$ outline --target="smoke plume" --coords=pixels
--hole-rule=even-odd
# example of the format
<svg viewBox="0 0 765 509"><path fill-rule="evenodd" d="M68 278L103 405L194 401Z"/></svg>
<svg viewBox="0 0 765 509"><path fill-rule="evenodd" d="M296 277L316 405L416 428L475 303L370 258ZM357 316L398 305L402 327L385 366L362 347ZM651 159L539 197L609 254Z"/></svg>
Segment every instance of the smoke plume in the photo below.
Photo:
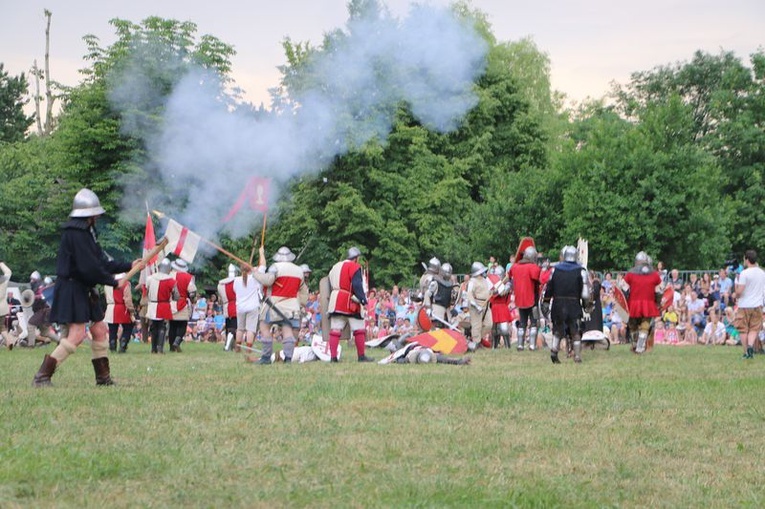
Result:
<svg viewBox="0 0 765 509"><path fill-rule="evenodd" d="M464 115L478 102L473 90L474 81L484 70L487 45L467 20L458 19L450 9L423 5L413 6L403 20L374 9L351 16L344 29L331 33L331 44L312 54L306 73L308 85L289 92L288 99L266 113L228 101L224 87L214 75L198 69L187 70L165 101L159 132L142 121L136 102L152 105L151 73L131 68L120 77L112 94L113 102L125 112L132 112L126 126L145 135L150 153L149 171L152 176L129 196L148 196L153 207L160 208L186 226L211 239L223 230L235 236L251 233L262 217L245 207L227 224L222 221L252 176L273 178L269 200L273 209L278 188L293 176L323 169L333 158L374 139L384 141L392 127L396 108L404 101L423 126L443 132L457 128ZM164 187L161 195L151 191L161 181Z"/></svg>

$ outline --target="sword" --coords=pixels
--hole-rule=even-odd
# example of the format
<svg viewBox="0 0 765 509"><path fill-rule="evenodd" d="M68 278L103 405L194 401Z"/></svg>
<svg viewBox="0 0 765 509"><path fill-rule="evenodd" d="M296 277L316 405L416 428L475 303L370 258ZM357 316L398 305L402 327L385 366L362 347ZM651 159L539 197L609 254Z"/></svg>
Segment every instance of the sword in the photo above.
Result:
<svg viewBox="0 0 765 509"><path fill-rule="evenodd" d="M291 320L282 312L276 306L272 301L269 296L265 296L263 300L263 302L267 304L269 308L276 312L276 313L282 320L288 322L288 324Z"/></svg>

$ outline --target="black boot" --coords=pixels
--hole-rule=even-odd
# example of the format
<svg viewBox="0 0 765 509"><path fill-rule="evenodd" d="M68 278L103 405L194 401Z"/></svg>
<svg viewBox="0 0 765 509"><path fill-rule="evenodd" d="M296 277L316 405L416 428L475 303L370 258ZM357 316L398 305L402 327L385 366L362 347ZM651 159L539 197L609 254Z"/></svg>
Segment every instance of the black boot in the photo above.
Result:
<svg viewBox="0 0 765 509"><path fill-rule="evenodd" d="M109 341L109 351L114 352L116 352L117 348L117 342L116 338L111 338L110 336Z"/></svg>
<svg viewBox="0 0 765 509"><path fill-rule="evenodd" d="M118 352L119 353L126 353L127 347L129 342L129 338L125 338L120 341L120 346Z"/></svg>
<svg viewBox="0 0 765 509"><path fill-rule="evenodd" d="M358 362L374 362L374 359L365 355L362 355L358 356Z"/></svg>
<svg viewBox="0 0 765 509"><path fill-rule="evenodd" d="M35 375L33 381L33 386L37 387L52 386L51 379L57 367L58 363L56 359L46 354L42 363L38 371Z"/></svg>
<svg viewBox="0 0 765 509"><path fill-rule="evenodd" d="M180 346L183 339L182 337L176 337L171 347L171 351L177 352L178 353L182 353L181 348Z"/></svg>
<svg viewBox="0 0 765 509"><path fill-rule="evenodd" d="M92 363L94 368L95 373L96 385L114 385L114 381L111 379L110 374L109 360L108 357L100 357L102 358L92 359Z"/></svg>

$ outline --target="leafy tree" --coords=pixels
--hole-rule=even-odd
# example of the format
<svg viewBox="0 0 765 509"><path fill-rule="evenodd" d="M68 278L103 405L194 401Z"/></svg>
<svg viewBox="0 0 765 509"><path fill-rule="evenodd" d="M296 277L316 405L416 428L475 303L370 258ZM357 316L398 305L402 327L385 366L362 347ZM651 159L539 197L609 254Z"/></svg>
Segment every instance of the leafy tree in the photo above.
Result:
<svg viewBox="0 0 765 509"><path fill-rule="evenodd" d="M28 85L26 77L23 73L15 77L10 76L4 68L4 64L0 62L0 142L14 142L23 140L27 130L33 122L33 117L25 114L24 107L27 102L25 98Z"/></svg>

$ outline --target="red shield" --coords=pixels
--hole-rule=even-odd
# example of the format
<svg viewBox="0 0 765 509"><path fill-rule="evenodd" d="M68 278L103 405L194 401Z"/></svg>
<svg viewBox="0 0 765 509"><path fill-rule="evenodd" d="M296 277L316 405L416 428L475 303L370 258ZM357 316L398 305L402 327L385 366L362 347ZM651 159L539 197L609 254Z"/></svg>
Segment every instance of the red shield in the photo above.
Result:
<svg viewBox="0 0 765 509"><path fill-rule="evenodd" d="M664 291L662 295L660 306L660 310L662 313L667 310L669 306L673 304L674 298L674 289L672 285L668 285Z"/></svg>
<svg viewBox="0 0 765 509"><path fill-rule="evenodd" d="M526 248L531 247L535 247L535 243L533 238L529 237L523 237L520 242L515 255L515 261L516 263L520 261Z"/></svg>
<svg viewBox="0 0 765 509"><path fill-rule="evenodd" d="M417 324L422 331L430 331L432 327L432 323L431 319L427 314L427 310L422 306L417 313Z"/></svg>
<svg viewBox="0 0 765 509"><path fill-rule="evenodd" d="M430 348L436 352L447 354L461 354L467 352L467 340L464 335L458 331L449 329L435 329L435 330L419 334L408 339L407 342L416 342L425 347Z"/></svg>
<svg viewBox="0 0 765 509"><path fill-rule="evenodd" d="M622 290L617 286L613 286L613 293L615 305L615 308L625 324L629 319L629 308L627 300Z"/></svg>

